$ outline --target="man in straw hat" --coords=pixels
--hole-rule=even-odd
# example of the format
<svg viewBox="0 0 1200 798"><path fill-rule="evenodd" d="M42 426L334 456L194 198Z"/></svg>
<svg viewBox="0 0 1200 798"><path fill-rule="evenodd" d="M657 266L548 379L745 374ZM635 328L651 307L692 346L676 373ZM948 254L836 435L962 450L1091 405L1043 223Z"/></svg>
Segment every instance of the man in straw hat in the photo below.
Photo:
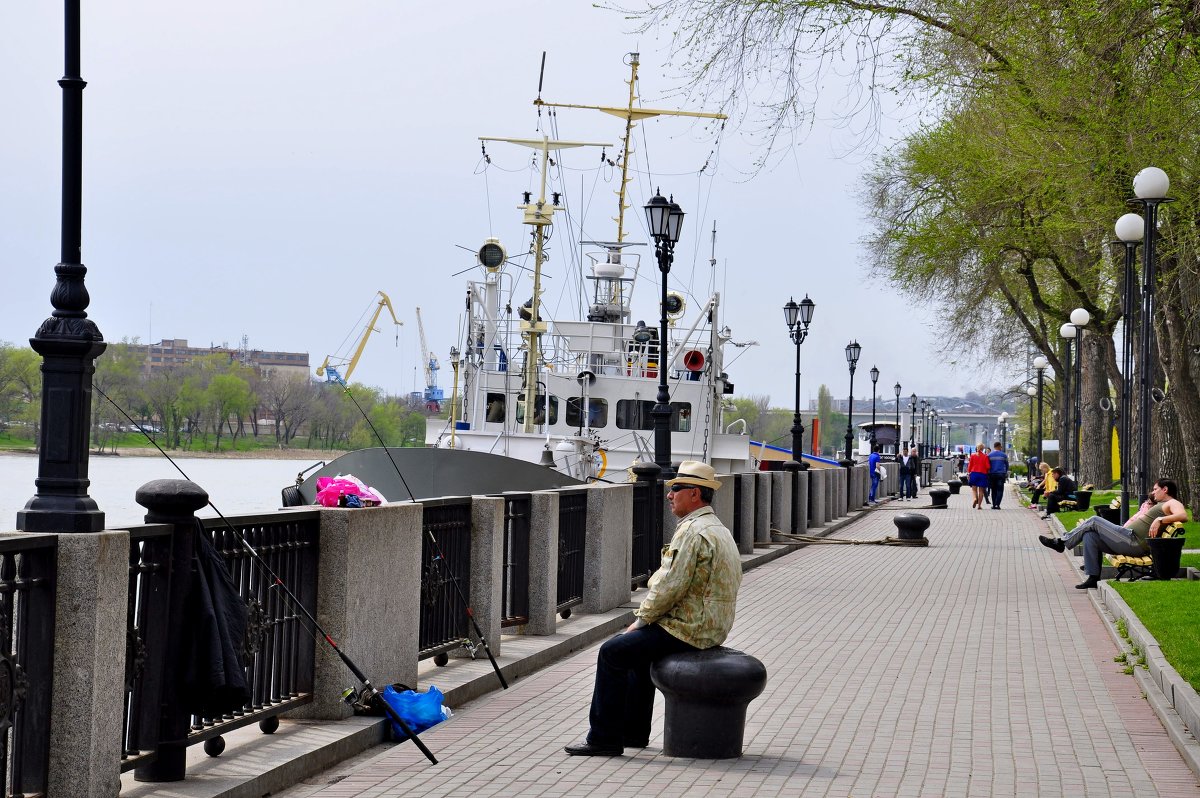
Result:
<svg viewBox="0 0 1200 798"><path fill-rule="evenodd" d="M724 642L734 621L736 595L742 578L742 567L735 541L710 507L714 492L721 487L712 467L699 461L683 461L675 478L666 482L671 512L680 519L670 543L664 547L661 566L649 579L647 595L635 613L636 619L626 630L601 645L590 713L590 729L585 741L565 747L567 754L579 756L620 756L626 747L643 748L648 744L654 693L649 671L652 663L670 654L709 648Z"/></svg>

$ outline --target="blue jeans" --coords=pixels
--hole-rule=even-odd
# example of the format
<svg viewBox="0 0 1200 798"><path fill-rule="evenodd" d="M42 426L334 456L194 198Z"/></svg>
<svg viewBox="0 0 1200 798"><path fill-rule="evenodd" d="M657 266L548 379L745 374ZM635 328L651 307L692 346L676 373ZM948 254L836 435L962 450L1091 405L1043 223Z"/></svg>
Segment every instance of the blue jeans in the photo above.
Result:
<svg viewBox="0 0 1200 798"><path fill-rule="evenodd" d="M1071 549L1082 543L1084 548L1084 572L1090 576L1100 576L1103 553L1131 556L1145 556L1148 551L1148 544L1143 544L1129 528L1108 521L1099 516L1094 516L1081 521L1063 540L1066 548Z"/></svg>
<svg viewBox="0 0 1200 798"><path fill-rule="evenodd" d="M880 480L878 473L872 472L871 477L871 481L869 493L869 501L873 503L876 499L878 487Z"/></svg>
<svg viewBox="0 0 1200 798"><path fill-rule="evenodd" d="M670 654L698 650L693 646L676 638L655 623L642 628L625 632L610 639L601 646L598 657L596 677L590 712L590 730L586 740L591 744L601 746L622 746L635 743L642 745L649 736L652 717L654 690L650 677L650 667L652 663Z"/></svg>

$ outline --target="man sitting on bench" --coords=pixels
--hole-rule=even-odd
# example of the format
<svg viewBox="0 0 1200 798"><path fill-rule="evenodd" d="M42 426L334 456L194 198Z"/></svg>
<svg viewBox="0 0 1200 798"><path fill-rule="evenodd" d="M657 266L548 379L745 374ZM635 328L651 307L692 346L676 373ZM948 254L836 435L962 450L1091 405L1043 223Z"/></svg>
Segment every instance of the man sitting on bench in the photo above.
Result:
<svg viewBox="0 0 1200 798"><path fill-rule="evenodd" d="M1073 479L1065 474L1061 468L1053 468L1050 473L1055 483L1054 489L1045 493L1046 505L1046 511L1042 518L1046 519L1058 511L1060 503L1071 498L1077 489L1076 484Z"/></svg>
<svg viewBox="0 0 1200 798"><path fill-rule="evenodd" d="M1061 553L1082 543L1084 547L1084 568L1087 578L1083 583L1076 585L1076 589L1091 589L1097 586L1101 571L1102 553L1144 557L1149 551L1148 539L1158 537L1161 531L1174 522L1187 520L1187 508L1177 499L1178 487L1172 479L1159 479L1151 490L1150 498L1122 527L1097 516L1082 520L1067 537L1062 539L1039 535L1039 542Z"/></svg>

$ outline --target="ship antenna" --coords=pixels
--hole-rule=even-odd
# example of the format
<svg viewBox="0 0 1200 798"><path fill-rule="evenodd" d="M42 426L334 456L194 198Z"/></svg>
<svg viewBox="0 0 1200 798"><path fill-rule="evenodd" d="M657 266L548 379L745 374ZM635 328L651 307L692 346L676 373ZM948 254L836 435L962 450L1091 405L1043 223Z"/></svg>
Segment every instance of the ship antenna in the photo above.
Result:
<svg viewBox="0 0 1200 798"><path fill-rule="evenodd" d="M715 254L715 248L717 231L716 226L716 221L714 218L712 234L712 244L710 260L710 267L715 268L717 261Z"/></svg>
<svg viewBox="0 0 1200 798"><path fill-rule="evenodd" d="M541 59L541 63L539 71L538 91L536 105L538 105L538 116L541 117L541 98L544 76L544 72L546 57L546 51L543 51Z"/></svg>

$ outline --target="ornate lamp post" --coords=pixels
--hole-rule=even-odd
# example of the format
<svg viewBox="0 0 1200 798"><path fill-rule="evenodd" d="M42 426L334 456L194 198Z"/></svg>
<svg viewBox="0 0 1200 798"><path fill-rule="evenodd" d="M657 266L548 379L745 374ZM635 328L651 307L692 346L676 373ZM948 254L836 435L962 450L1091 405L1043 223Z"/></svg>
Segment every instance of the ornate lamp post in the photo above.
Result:
<svg viewBox="0 0 1200 798"><path fill-rule="evenodd" d="M880 373L877 367L873 366L869 373L870 373L872 385L872 424L870 434L870 445L873 452L877 440L877 436L875 428L876 420L876 386Z"/></svg>
<svg viewBox="0 0 1200 798"><path fill-rule="evenodd" d="M1085 308L1075 308L1070 315L1070 321L1075 330L1075 361L1072 448L1072 457L1076 472L1076 477L1082 484L1082 476L1078 473L1082 468L1081 445L1081 406L1083 329L1090 320L1090 314Z"/></svg>
<svg viewBox="0 0 1200 798"><path fill-rule="evenodd" d="M1060 328L1060 336L1064 341L1064 350L1066 367L1065 372L1061 377L1062 386L1064 390L1064 398L1068 404L1064 405L1068 423L1062 425L1063 436L1066 440L1060 443L1060 448L1063 452L1063 466L1066 473L1074 475L1076 470L1072 467L1074 454L1071 450L1070 444L1073 438L1073 421L1070 417L1072 408L1070 402L1072 395L1072 344L1077 332L1075 326L1069 323L1065 323Z"/></svg>
<svg viewBox="0 0 1200 798"><path fill-rule="evenodd" d="M1032 385L1026 386L1026 393L1030 400L1030 433L1031 437L1035 433L1034 420L1034 406L1035 402L1034 397L1038 395L1038 390ZM1031 445L1030 450L1036 452L1038 446L1031 441ZM1033 476L1031 471L1030 476Z"/></svg>
<svg viewBox="0 0 1200 798"><path fill-rule="evenodd" d="M901 454L900 447L900 406L899 404L901 392L901 386L899 382L894 385L895 405L895 453L898 458Z"/></svg>
<svg viewBox="0 0 1200 798"><path fill-rule="evenodd" d="M1007 421L1008 415L1006 411L1004 411L998 416L997 420L1000 432L1002 451L1007 452Z"/></svg>
<svg viewBox="0 0 1200 798"><path fill-rule="evenodd" d="M1041 355L1034 358L1033 364L1037 372L1037 433L1036 451L1039 462L1043 460L1043 440L1044 436L1043 425L1044 374L1045 370L1049 364L1048 359Z"/></svg>
<svg viewBox="0 0 1200 798"><path fill-rule="evenodd" d="M1136 250L1144 234L1144 221L1140 215L1127 212L1116 221L1115 232L1124 249L1124 265L1122 299L1122 359L1121 364L1122 384L1118 422L1118 436L1121 490L1121 523L1126 522L1129 513L1131 472L1131 420L1133 385L1133 341L1131 333L1134 322L1134 306L1137 287L1136 280Z"/></svg>
<svg viewBox="0 0 1200 798"><path fill-rule="evenodd" d="M1154 369L1154 293L1156 278L1155 246L1157 235L1158 205L1174 200L1166 196L1170 185L1169 177L1162 169L1150 166L1143 169L1134 177L1133 186L1136 199L1129 200L1129 204L1142 206L1144 222L1142 260L1142 288L1140 354L1138 361L1140 426L1139 447L1139 472L1138 477L1139 503L1146 501L1149 495L1150 473L1151 419L1152 415L1151 392Z"/></svg>
<svg viewBox="0 0 1200 798"><path fill-rule="evenodd" d="M788 326L790 336L795 345L796 355L795 378L795 411L791 430L792 442L792 459L798 463L803 471L809 467L802 459L804 427L802 421L800 402L800 347L806 338L815 308L815 303L807 296L798 304L791 297L784 307L785 319Z"/></svg>
<svg viewBox="0 0 1200 798"><path fill-rule="evenodd" d="M84 280L87 269L81 262L82 194L82 94L86 83L81 76L79 0L67 0L65 7L65 74L58 82L62 90L62 201L60 261L55 267L56 283L49 298L54 309L29 343L42 358L43 382L36 493L17 515L16 528L29 532L98 532L104 529L104 514L88 493L89 440L93 376L96 358L107 348L101 332L85 311L91 301Z"/></svg>
<svg viewBox="0 0 1200 798"><path fill-rule="evenodd" d="M861 347L855 340L845 346L845 353L849 368L850 380L850 390L847 416L848 416L847 428L845 438L845 457L841 464L848 468L854 465L852 445L855 437L853 431L853 381L857 362L861 353Z"/></svg>
<svg viewBox="0 0 1200 798"><path fill-rule="evenodd" d="M921 419L920 430L920 434L918 438L918 455L920 459L924 460L928 454L925 441L926 433L926 419L928 404L927 399L920 399L920 415Z"/></svg>
<svg viewBox="0 0 1200 798"><path fill-rule="evenodd" d="M916 444L916 428L917 396L914 391L910 396L910 437L908 441L909 449Z"/></svg>
<svg viewBox="0 0 1200 798"><path fill-rule="evenodd" d="M673 252L680 235L684 214L679 205L662 197L660 190L645 206L648 228L655 242L655 252L661 276L660 327L658 362L659 383L655 405L651 412L654 428L655 462L662 470L663 479L673 477L670 430L669 426L671 417L670 396L667 380L668 352L668 278L673 260Z"/></svg>

